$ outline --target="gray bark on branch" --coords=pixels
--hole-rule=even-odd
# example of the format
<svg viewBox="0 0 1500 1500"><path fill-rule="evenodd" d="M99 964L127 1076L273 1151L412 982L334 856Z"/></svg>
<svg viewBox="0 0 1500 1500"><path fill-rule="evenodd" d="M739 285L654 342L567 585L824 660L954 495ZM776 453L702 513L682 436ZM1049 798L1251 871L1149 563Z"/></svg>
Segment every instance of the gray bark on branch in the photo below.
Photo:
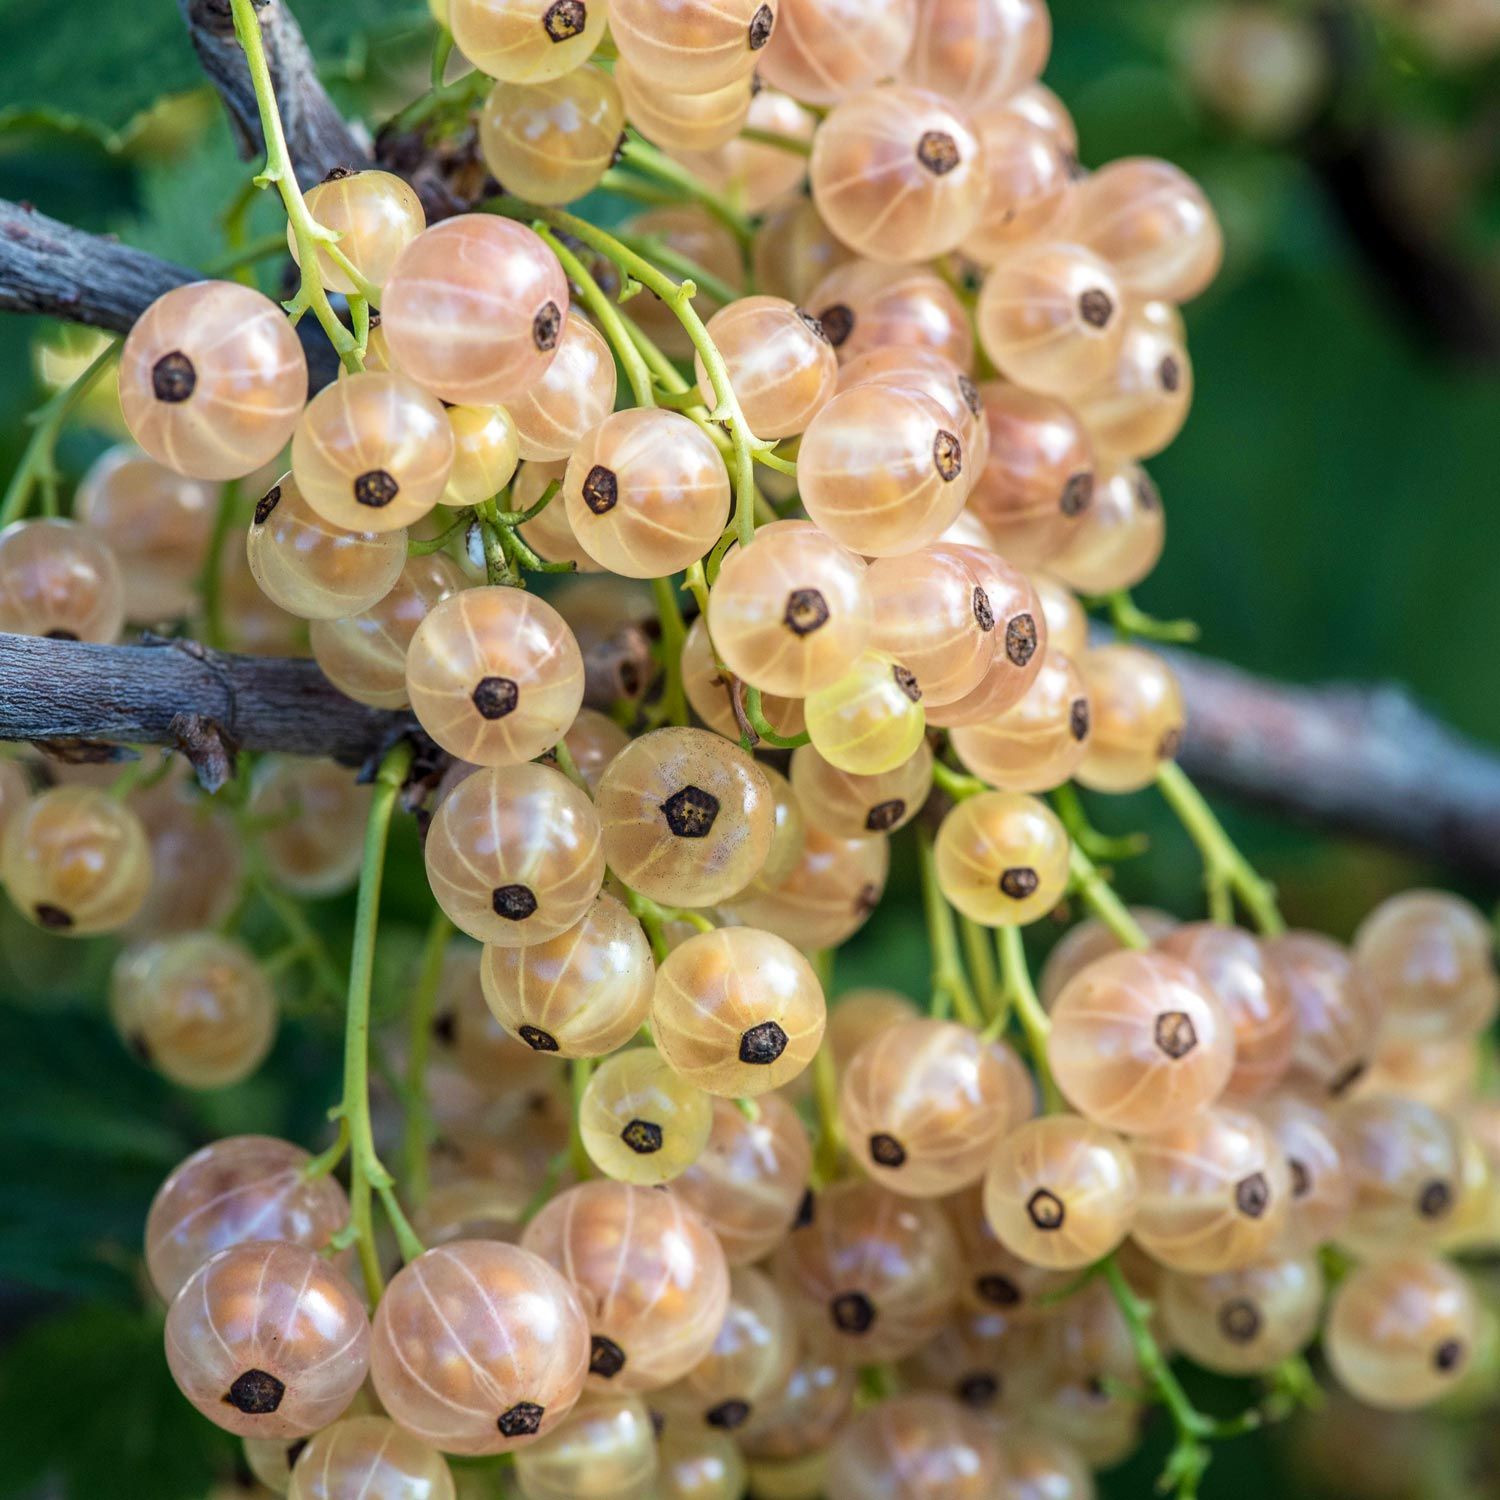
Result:
<svg viewBox="0 0 1500 1500"><path fill-rule="evenodd" d="M268 63L289 152L302 187L316 185L335 167L358 169L371 165L370 152L342 117L322 87L311 52L292 13L280 0L256 0ZM223 99L243 158L251 161L266 154L259 110L243 52L236 40L229 0L177 0L202 68Z"/></svg>
<svg viewBox="0 0 1500 1500"><path fill-rule="evenodd" d="M1308 823L1385 843L1493 883L1500 883L1500 757L1453 732L1394 687L1287 687L1185 652L1168 651L1187 699L1189 724L1181 762L1205 786ZM341 696L309 660L237 656L178 640L146 646L103 646L0 634L0 740L171 746L212 772L222 749L275 750L363 765L415 724L410 715L366 708ZM638 696L647 665L632 625L588 655L588 702L603 709L617 696Z"/></svg>

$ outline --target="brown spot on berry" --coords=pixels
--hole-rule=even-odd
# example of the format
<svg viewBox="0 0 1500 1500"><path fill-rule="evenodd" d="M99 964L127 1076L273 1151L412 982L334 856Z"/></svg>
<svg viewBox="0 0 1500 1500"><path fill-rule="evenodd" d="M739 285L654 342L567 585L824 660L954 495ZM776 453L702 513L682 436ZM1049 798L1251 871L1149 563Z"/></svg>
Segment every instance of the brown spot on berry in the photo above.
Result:
<svg viewBox="0 0 1500 1500"><path fill-rule="evenodd" d="M1432 1361L1434 1369L1445 1374L1450 1373L1459 1367L1466 1355L1465 1345L1457 1339L1448 1339L1439 1344L1434 1351Z"/></svg>
<svg viewBox="0 0 1500 1500"><path fill-rule="evenodd" d="M1218 1321L1221 1332L1229 1342L1237 1344L1248 1344L1256 1338L1262 1326L1262 1316L1255 1304L1248 1299L1240 1298L1225 1303L1219 1310Z"/></svg>
<svg viewBox="0 0 1500 1500"><path fill-rule="evenodd" d="M1011 899L1023 900L1034 894L1040 883L1036 870L1029 867L1011 867L1002 872L998 882L1000 890Z"/></svg>
<svg viewBox="0 0 1500 1500"><path fill-rule="evenodd" d="M802 308L799 307L795 309L797 315L815 336L824 343L831 343L829 336L819 318Z"/></svg>
<svg viewBox="0 0 1500 1500"><path fill-rule="evenodd" d="M654 1154L662 1149L664 1138L661 1126L653 1122L645 1121L637 1118L630 1121L622 1130L620 1134L621 1138L628 1147L637 1154L645 1155Z"/></svg>
<svg viewBox="0 0 1500 1500"><path fill-rule="evenodd" d="M516 709L519 699L519 686L514 680L500 676L490 676L480 680L470 696L478 713L487 721L496 721L507 716Z"/></svg>
<svg viewBox="0 0 1500 1500"><path fill-rule="evenodd" d="M1161 386L1167 393L1175 393L1180 387L1182 374L1180 362L1174 357L1169 355L1160 362L1158 373Z"/></svg>
<svg viewBox="0 0 1500 1500"><path fill-rule="evenodd" d="M533 915L537 909L537 900L530 888L521 884L513 884L495 889L492 893L492 906L497 915L511 921L522 921Z"/></svg>
<svg viewBox="0 0 1500 1500"><path fill-rule="evenodd" d="M960 374L958 378L958 384L961 396L972 416L979 416L982 408L982 401L978 385L968 376Z"/></svg>
<svg viewBox="0 0 1500 1500"><path fill-rule="evenodd" d="M768 1065L778 1060L787 1047L789 1039L780 1025L773 1021L766 1021L748 1029L741 1036L738 1051L739 1061L751 1065Z"/></svg>
<svg viewBox="0 0 1500 1500"><path fill-rule="evenodd" d="M70 913L55 905L48 903L38 903L33 908L33 915L40 926L52 930L65 930L74 926L74 920Z"/></svg>
<svg viewBox="0 0 1500 1500"><path fill-rule="evenodd" d="M1146 512L1155 511L1161 508L1160 492L1154 482L1143 470L1139 470L1136 481L1136 496L1139 507Z"/></svg>
<svg viewBox="0 0 1500 1500"><path fill-rule="evenodd" d="M562 323L562 314L556 302L548 301L537 313L533 322L533 343L539 352L548 352L556 349Z"/></svg>
<svg viewBox="0 0 1500 1500"><path fill-rule="evenodd" d="M520 1402L510 1408L497 1419L497 1426L502 1435L508 1438L535 1435L539 1430L545 1410L542 1406L532 1402Z"/></svg>
<svg viewBox="0 0 1500 1500"><path fill-rule="evenodd" d="M1175 759L1180 750L1183 736L1181 729L1174 727L1163 734L1158 744L1157 751L1158 757L1164 761L1171 761Z"/></svg>
<svg viewBox="0 0 1500 1500"><path fill-rule="evenodd" d="M995 616L988 595L982 587L975 585L972 597L972 612L982 632L987 633L993 631L995 624Z"/></svg>
<svg viewBox="0 0 1500 1500"><path fill-rule="evenodd" d="M705 1421L710 1426L727 1431L739 1428L748 1420L751 1410L750 1404L742 1399L730 1398L709 1409L705 1414Z"/></svg>
<svg viewBox="0 0 1500 1500"><path fill-rule="evenodd" d="M918 161L928 170L937 176L944 176L960 165L962 159L958 144L953 135L945 131L929 130L922 135L918 143L916 153Z"/></svg>
<svg viewBox="0 0 1500 1500"><path fill-rule="evenodd" d="M586 477L582 487L582 499L594 515L605 515L618 503L618 479L614 472L602 465L594 465Z"/></svg>
<svg viewBox="0 0 1500 1500"><path fill-rule="evenodd" d="M980 1299L994 1306L1011 1307L1019 1305L1022 1301L1022 1293L1014 1281L1005 1275L998 1273L991 1273L977 1277L975 1283L975 1289Z"/></svg>
<svg viewBox="0 0 1500 1500"><path fill-rule="evenodd" d="M1042 1231L1050 1232L1061 1228L1066 1218L1066 1209L1062 1201L1048 1189L1038 1188L1031 1196L1027 1203L1027 1212L1034 1225Z"/></svg>
<svg viewBox="0 0 1500 1500"><path fill-rule="evenodd" d="M1076 742L1082 742L1089 735L1091 724L1091 712L1089 703L1086 698L1081 697L1073 700L1069 713L1069 730L1072 737Z"/></svg>
<svg viewBox="0 0 1500 1500"><path fill-rule="evenodd" d="M434 1017L430 1029L432 1037L445 1047L453 1047L457 1041L458 1029L458 1018L455 1011L449 1010Z"/></svg>
<svg viewBox="0 0 1500 1500"><path fill-rule="evenodd" d="M152 367L152 386L155 397L165 403L178 404L187 400L193 395L196 387L196 372L191 360L182 351L172 351L160 357Z"/></svg>
<svg viewBox="0 0 1500 1500"><path fill-rule="evenodd" d="M877 1310L869 1298L863 1292L853 1291L839 1294L830 1302L830 1312L835 1326L845 1333L864 1334L872 1327L877 1317Z"/></svg>
<svg viewBox="0 0 1500 1500"><path fill-rule="evenodd" d="M76 632L61 628L55 628L46 632L43 638L64 641L77 641L79 638Z"/></svg>
<svg viewBox="0 0 1500 1500"><path fill-rule="evenodd" d="M1368 1071L1368 1063L1361 1058L1351 1063L1330 1082L1329 1089L1330 1095L1336 1098L1348 1092Z"/></svg>
<svg viewBox="0 0 1500 1500"><path fill-rule="evenodd" d="M543 15L542 22L545 32L554 44L562 42L582 33L587 26L587 7L583 0L556 0Z"/></svg>
<svg viewBox="0 0 1500 1500"><path fill-rule="evenodd" d="M223 1404L230 1405L246 1415L263 1415L273 1413L279 1408L286 1391L284 1382L267 1372L259 1369L251 1369L238 1376L222 1399Z"/></svg>
<svg viewBox="0 0 1500 1500"><path fill-rule="evenodd" d="M1038 641L1038 630L1034 617L1028 612L1014 616L1007 624L1005 635L1005 646L1007 658L1018 668L1026 667L1036 652Z"/></svg>
<svg viewBox="0 0 1500 1500"><path fill-rule="evenodd" d="M1183 1011L1166 1011L1156 1017L1154 1036L1156 1044L1161 1051L1174 1060L1179 1060L1189 1054L1199 1044L1193 1020Z"/></svg>
<svg viewBox="0 0 1500 1500"><path fill-rule="evenodd" d="M868 1144L871 1158L879 1166L894 1169L903 1166L907 1159L907 1151L896 1138L886 1133L875 1133L870 1136Z"/></svg>
<svg viewBox="0 0 1500 1500"><path fill-rule="evenodd" d="M1247 1217L1257 1219L1262 1217L1271 1203L1271 1192L1269 1183L1264 1173L1256 1172L1237 1182L1235 1193L1235 1200L1238 1210Z"/></svg>
<svg viewBox="0 0 1500 1500"><path fill-rule="evenodd" d="M375 509L383 508L392 502L399 492L399 484L387 470L377 469L360 474L354 481L353 490L355 501L360 505Z"/></svg>
<svg viewBox="0 0 1500 1500"><path fill-rule="evenodd" d="M1082 471L1069 477L1064 485L1059 501L1060 510L1065 516L1072 518L1082 514L1092 502L1095 482L1094 474L1089 471Z"/></svg>
<svg viewBox="0 0 1500 1500"><path fill-rule="evenodd" d="M765 47L771 37L775 22L775 14L769 4L762 4L752 16L748 29L748 43L751 51L758 51Z"/></svg>
<svg viewBox="0 0 1500 1500"><path fill-rule="evenodd" d="M993 1405L1000 1394L1000 1383L996 1376L988 1372L976 1372L961 1377L954 1389L958 1399L971 1408L984 1409Z"/></svg>
<svg viewBox="0 0 1500 1500"><path fill-rule="evenodd" d="M875 805L868 811L865 823L866 830L872 833L880 833L888 831L900 822L906 811L906 801L898 798L888 800Z"/></svg>
<svg viewBox="0 0 1500 1500"><path fill-rule="evenodd" d="M913 702L920 702L922 695L921 689L914 674L907 667L897 664L892 667L893 678L903 693Z"/></svg>
<svg viewBox="0 0 1500 1500"><path fill-rule="evenodd" d="M720 809L719 799L695 786L688 785L676 792L662 804L662 811L670 831L678 837L693 839L706 837L711 831Z"/></svg>
<svg viewBox="0 0 1500 1500"><path fill-rule="evenodd" d="M1420 1191L1417 1202L1418 1212L1425 1219L1431 1220L1445 1217L1451 1210L1454 1203L1454 1195L1451 1185L1445 1180L1435 1179L1426 1183Z"/></svg>
<svg viewBox="0 0 1500 1500"><path fill-rule="evenodd" d="M855 324L855 312L846 304L833 304L818 313L818 321L827 340L836 348L841 347L852 334Z"/></svg>
<svg viewBox="0 0 1500 1500"><path fill-rule="evenodd" d="M541 1028L526 1024L519 1028L520 1037L535 1052L555 1053L559 1051L559 1045L554 1036Z"/></svg>
<svg viewBox="0 0 1500 1500"><path fill-rule="evenodd" d="M934 466L944 482L951 482L959 477L962 471L962 446L959 439L952 433L940 429L934 438L933 455Z"/></svg>
<svg viewBox="0 0 1500 1500"><path fill-rule="evenodd" d="M793 1230L810 1226L814 1220L816 1209L816 1200L813 1191L809 1186L799 1203L798 1210L792 1225Z"/></svg>
<svg viewBox="0 0 1500 1500"><path fill-rule="evenodd" d="M1080 317L1088 325L1095 328L1102 329L1108 325L1114 313L1114 303L1109 294L1101 289L1095 288L1084 291L1080 296L1078 305Z"/></svg>
<svg viewBox="0 0 1500 1500"><path fill-rule="evenodd" d="M279 484L273 486L257 503L254 511L253 522L256 526L263 525L276 508L282 498L282 490Z"/></svg>
<svg viewBox="0 0 1500 1500"><path fill-rule="evenodd" d="M611 1379L625 1367L626 1355L619 1345L610 1339L601 1335L594 1335L591 1339L591 1353L589 1367L590 1372L606 1379Z"/></svg>
<svg viewBox="0 0 1500 1500"><path fill-rule="evenodd" d="M813 633L827 623L830 613L825 597L820 590L813 588L799 588L789 592L783 617L785 625L796 635L800 637Z"/></svg>
<svg viewBox="0 0 1500 1500"><path fill-rule="evenodd" d="M1307 1196L1313 1185L1311 1174L1304 1162L1297 1158L1288 1158L1288 1164L1292 1189L1294 1198L1301 1198Z"/></svg>

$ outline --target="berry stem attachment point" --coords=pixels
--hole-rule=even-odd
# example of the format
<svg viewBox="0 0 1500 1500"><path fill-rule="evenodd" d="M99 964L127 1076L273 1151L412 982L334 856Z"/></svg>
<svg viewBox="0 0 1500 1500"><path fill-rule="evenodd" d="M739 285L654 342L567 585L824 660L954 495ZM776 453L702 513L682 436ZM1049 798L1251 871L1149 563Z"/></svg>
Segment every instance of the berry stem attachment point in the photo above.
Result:
<svg viewBox="0 0 1500 1500"><path fill-rule="evenodd" d="M1274 888L1258 874L1230 838L1199 790L1175 762L1166 762L1157 773L1158 788L1200 852L1211 911L1216 920L1232 919L1232 897L1239 898L1261 935L1274 936L1285 931L1285 924L1276 902Z"/></svg>
<svg viewBox="0 0 1500 1500"><path fill-rule="evenodd" d="M943 1019L952 1010L963 1024L981 1030L984 1022L959 956L953 910L942 894L938 883L932 839L924 830L917 833L921 882L932 960L932 1015Z"/></svg>
<svg viewBox="0 0 1500 1500"><path fill-rule="evenodd" d="M1189 619L1166 621L1160 620L1143 611L1135 604L1129 591L1123 589L1085 599L1085 606L1092 610L1105 610L1115 631L1121 640L1142 639L1165 643L1190 644L1200 639L1201 631L1197 623Z"/></svg>
<svg viewBox="0 0 1500 1500"><path fill-rule="evenodd" d="M743 698L746 716L751 727L760 741L773 748L784 749L795 749L810 743L810 735L805 731L795 736L785 736L776 731L765 718L761 690L745 684Z"/></svg>

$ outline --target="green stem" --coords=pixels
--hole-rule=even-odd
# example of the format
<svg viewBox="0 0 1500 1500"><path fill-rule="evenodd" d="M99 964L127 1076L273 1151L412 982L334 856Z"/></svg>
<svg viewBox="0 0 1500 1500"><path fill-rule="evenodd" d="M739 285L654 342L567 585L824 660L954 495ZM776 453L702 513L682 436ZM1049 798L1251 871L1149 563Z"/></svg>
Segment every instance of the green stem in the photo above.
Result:
<svg viewBox="0 0 1500 1500"><path fill-rule="evenodd" d="M1003 1012L1015 1014L1026 1038L1028 1050L1048 1111L1062 1110L1064 1104L1051 1072L1048 1051L1050 1020L1035 990L1026 957L1021 929L1006 926L997 931L996 940L1002 979Z"/></svg>
<svg viewBox="0 0 1500 1500"><path fill-rule="evenodd" d="M350 1185L351 1227L370 1301L378 1301L384 1286L374 1234L371 1193L379 1193L406 1259L421 1253L421 1247L395 1200L391 1175L379 1160L374 1141L368 1086L371 997L380 899L390 827L394 810L412 760L411 744L403 741L386 754L377 774L368 816L356 905L354 938L350 964L346 1018L342 1118L348 1127L351 1163Z"/></svg>
<svg viewBox="0 0 1500 1500"><path fill-rule="evenodd" d="M977 778L955 770L939 760L935 760L933 768L933 783L955 802L961 801L973 796L982 794L991 790L987 784Z"/></svg>
<svg viewBox="0 0 1500 1500"><path fill-rule="evenodd" d="M248 244L230 251L208 262L203 268L204 275L217 278L231 275L280 253L287 253L287 241L284 233L273 233L264 236Z"/></svg>
<svg viewBox="0 0 1500 1500"><path fill-rule="evenodd" d="M924 830L918 830L919 865L932 962L932 1015L945 1018L951 1005L961 1023L979 1029L984 1023L959 957L953 910L939 889L932 839Z"/></svg>
<svg viewBox="0 0 1500 1500"><path fill-rule="evenodd" d="M435 91L442 88L447 64L454 47L454 39L450 30L444 26L439 26L434 40L430 66L429 87Z"/></svg>
<svg viewBox="0 0 1500 1500"><path fill-rule="evenodd" d="M33 491L39 485L43 489L45 513L56 514L57 474L55 464L56 443L66 422L83 398L118 356L122 345L112 340L71 384L53 394L37 411L27 418L33 429L22 455L0 502L0 529L22 517L28 508Z"/></svg>
<svg viewBox="0 0 1500 1500"><path fill-rule="evenodd" d="M199 582L206 643L213 649L224 650L228 643L223 612L222 589L223 555L229 535L233 528L240 495L240 480L227 482L221 489Z"/></svg>
<svg viewBox="0 0 1500 1500"><path fill-rule="evenodd" d="M454 931L451 922L440 909L435 909L425 938L416 986L413 995L409 1020L407 1074L405 1084L405 1128L403 1144L404 1176L410 1201L420 1207L428 1193L428 1154L432 1131L426 1084L426 1072L431 1044L433 1009L442 976L448 943Z"/></svg>
<svg viewBox="0 0 1500 1500"><path fill-rule="evenodd" d="M652 407L655 400L650 372L615 303L607 296L579 257L554 234L546 223L538 223L532 227L554 252L569 279L579 290L580 298L613 350L626 375L636 406Z"/></svg>
<svg viewBox="0 0 1500 1500"><path fill-rule="evenodd" d="M296 240L301 279L297 295L287 307L294 317L310 308L348 370L355 373L364 369L356 337L337 319L322 281L318 252L325 250L354 281L361 295L376 293L337 250L336 236L315 221L299 187L286 143L254 0L230 0L235 33L245 54L267 149L266 167L255 179L258 186L276 184Z"/></svg>
<svg viewBox="0 0 1500 1500"><path fill-rule="evenodd" d="M778 132L747 126L741 130L739 139L748 142L772 147L791 153L810 157L812 153L812 141Z"/></svg>
<svg viewBox="0 0 1500 1500"><path fill-rule="evenodd" d="M794 736L783 736L770 725L764 714L761 689L745 684L743 692L743 702L747 719L759 740L774 748L783 749L796 749L811 742L810 736L806 731Z"/></svg>
<svg viewBox="0 0 1500 1500"><path fill-rule="evenodd" d="M1211 910L1221 913L1227 909L1229 892L1240 899L1261 934L1275 936L1286 930L1273 889L1255 870L1231 840L1197 788L1174 761L1162 765L1157 778L1159 789L1199 850L1203 863L1205 884L1209 894Z"/></svg>
<svg viewBox="0 0 1500 1500"><path fill-rule="evenodd" d="M685 725L690 721L684 685L681 660L687 633L681 610L676 597L676 587L671 577L652 579L652 588L661 629L661 654L664 673L664 680L660 710L663 720L676 725Z"/></svg>
<svg viewBox="0 0 1500 1500"><path fill-rule="evenodd" d="M1073 886L1085 904L1114 934L1124 947L1136 949L1150 948L1150 941L1145 932L1084 852L1075 843L1070 850L1070 870Z"/></svg>
<svg viewBox="0 0 1500 1500"><path fill-rule="evenodd" d="M1142 833L1114 836L1101 833L1090 823L1076 788L1072 783L1064 783L1049 794L1053 807L1075 844L1093 860L1101 862L1116 862L1138 857L1149 850L1149 837Z"/></svg>
<svg viewBox="0 0 1500 1500"><path fill-rule="evenodd" d="M303 949L318 982L331 996L340 996L344 990L343 980L322 938L309 921L300 904L280 889L267 877L262 875L255 878L255 888L294 942Z"/></svg>
<svg viewBox="0 0 1500 1500"><path fill-rule="evenodd" d="M816 1180L825 1187L837 1178L843 1149L842 1134L838 1110L838 1078L831 1046L825 1037L814 1057L812 1068L813 1090L818 1129L815 1163Z"/></svg>
<svg viewBox="0 0 1500 1500"><path fill-rule="evenodd" d="M723 306L740 299L742 292L696 261L676 250L658 237L620 234L621 242L658 266L694 283L698 289Z"/></svg>
<svg viewBox="0 0 1500 1500"><path fill-rule="evenodd" d="M593 1059L574 1058L569 1065L572 1108L572 1124L569 1149L570 1161L574 1174L578 1181L586 1181L593 1173L592 1162L584 1145L579 1124L582 1103L594 1066Z"/></svg>
<svg viewBox="0 0 1500 1500"><path fill-rule="evenodd" d="M1128 590L1122 589L1088 599L1085 604L1092 609L1105 608L1118 637L1126 641L1137 638L1167 643L1189 644L1200 638L1200 627L1189 618L1163 622L1138 608Z"/></svg>
<svg viewBox="0 0 1500 1500"><path fill-rule="evenodd" d="M427 556L444 550L455 535L466 530L473 523L474 515L472 508L466 507L458 513L456 519L437 536L423 541L408 541L407 551L409 556Z"/></svg>
<svg viewBox="0 0 1500 1500"><path fill-rule="evenodd" d="M678 198L696 202L733 234L743 254L747 254L753 240L753 232L747 219L726 198L709 188L689 171L637 135L623 142L620 153L620 162L674 191ZM601 185L607 187L627 174L612 168Z"/></svg>
<svg viewBox="0 0 1500 1500"><path fill-rule="evenodd" d="M997 1000L995 971L988 936L985 929L968 917L960 917L958 925L966 967L971 977L981 1009L993 1020Z"/></svg>

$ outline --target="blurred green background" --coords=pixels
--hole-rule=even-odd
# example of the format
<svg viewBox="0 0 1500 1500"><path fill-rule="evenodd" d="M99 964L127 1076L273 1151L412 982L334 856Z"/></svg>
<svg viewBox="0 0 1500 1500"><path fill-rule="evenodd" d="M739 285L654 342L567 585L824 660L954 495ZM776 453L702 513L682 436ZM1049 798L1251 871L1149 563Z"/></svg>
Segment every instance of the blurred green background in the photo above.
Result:
<svg viewBox="0 0 1500 1500"><path fill-rule="evenodd" d="M1152 466L1169 514L1167 557L1138 598L1155 613L1200 621L1204 650L1285 680L1398 678L1458 729L1500 744L1500 626L1494 558L1500 543L1500 373L1454 353L1443 330L1405 316L1403 287L1371 269L1380 248L1360 241L1332 201L1317 162L1335 133L1377 125L1391 148L1379 181L1394 221L1420 227L1494 301L1500 284L1500 172L1496 168L1500 69L1476 48L1440 65L1418 40L1354 7L1338 7L1341 44L1333 122L1271 141L1251 139L1192 90L1180 60L1184 29L1201 7L1176 0L1053 0L1057 40L1047 78L1076 114L1086 165L1129 154L1166 155L1201 177L1226 223L1230 257L1218 286L1187 311L1199 396L1185 436ZM196 1500L215 1472L232 1475L232 1447L190 1414L168 1380L137 1257L144 1209L163 1174L194 1146L223 1133L256 1128L311 1141L335 1090L337 1016L303 1007L257 1079L220 1097L174 1093L124 1055L102 1015L108 944L72 945L39 936L5 913L0 931L0 1499ZM249 175L196 65L173 0L0 0L0 194L193 266L223 252L220 217ZM430 31L425 8L366 0L301 0L297 10L340 105L374 125L423 88ZM1228 809L1232 829L1281 886L1289 918L1342 935L1386 891L1443 873ZM888 901L840 962L840 986L867 979L923 991L927 958L906 846L900 846ZM1148 795L1093 809L1104 828L1150 832L1153 852L1119 872L1129 895L1192 914L1199 901L1197 861ZM397 839L385 932L383 1006L394 1008L429 902L409 829ZM39 323L0 320L0 474L10 469L38 395L31 354ZM1209 1495L1288 1493L1278 1448L1262 1439L1238 1443L1214 1468ZM1157 1444L1108 1483L1116 1495L1143 1495L1161 1450ZM61 456L75 475L103 441L87 434L69 436ZM336 947L347 941L348 906L334 902L316 916ZM1451 1453L1428 1463L1425 1493L1449 1493ZM253 210L257 233L277 228L279 207L263 201Z"/></svg>

